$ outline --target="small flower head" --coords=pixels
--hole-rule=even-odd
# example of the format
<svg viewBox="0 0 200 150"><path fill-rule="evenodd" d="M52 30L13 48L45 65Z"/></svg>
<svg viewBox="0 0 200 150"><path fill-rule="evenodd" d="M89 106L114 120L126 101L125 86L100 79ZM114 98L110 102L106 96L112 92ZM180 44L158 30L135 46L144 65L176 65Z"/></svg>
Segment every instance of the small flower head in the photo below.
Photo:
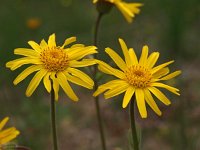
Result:
<svg viewBox="0 0 200 150"><path fill-rule="evenodd" d="M125 58L125 61L113 50L110 48L106 48L106 52L116 64L120 69L116 69L105 63L101 61L98 61L99 67L98 65L99 70L107 74L114 75L117 79L108 82L98 87L97 91L95 91L94 96L96 96L104 92L104 95L106 99L113 97L125 92L122 107L126 108L131 99L135 97L138 108L142 118L146 118L147 116L146 103L154 110L156 114L161 115L161 112L154 100L152 93L156 97L162 102L166 105L171 104L170 100L157 88L163 88L177 95L180 95L178 89L160 82L164 81L169 80L175 77L181 73L181 71L176 71L172 73L168 73L170 72L168 65L175 61L170 61L155 67L155 65L159 57L159 53L155 52L151 53L148 57L148 47L144 45L139 61L133 49L132 48L128 49L125 43L122 39L119 39L120 44Z"/></svg>
<svg viewBox="0 0 200 150"><path fill-rule="evenodd" d="M55 93L55 99L58 100L58 95L59 87L60 85L65 92L72 100L77 101L78 98L70 86L68 81L90 89L92 89L94 84L92 79L87 75L81 71L75 68L89 66L95 64L95 60L91 59L82 59L86 56L92 54L97 53L95 46L85 46L82 44L75 44L70 47L66 48L66 46L76 41L76 37L72 37L65 40L64 44L61 46L57 46L55 39L55 34L49 35L48 43L43 39L39 45L33 41L29 41L28 44L32 47L31 49L27 48L18 48L14 50L15 55L23 55L24 57L11 61L6 64L6 67L10 68L11 70L15 70L23 65L30 64L30 66L17 76L14 82L15 85L23 80L32 73L37 72L30 82L26 91L26 94L29 98L36 89L41 81L42 80L45 87L48 92L49 92L53 89Z"/></svg>
<svg viewBox="0 0 200 150"><path fill-rule="evenodd" d="M109 6L107 5L111 4L117 7L121 12L127 21L127 22L131 23L136 14L139 14L140 10L139 7L140 7L144 4L138 3L129 3L125 2L122 0L93 0L93 3L97 3L97 7L99 3L102 7L103 3L105 6ZM101 11L100 12L101 14Z"/></svg>
<svg viewBox="0 0 200 150"><path fill-rule="evenodd" d="M5 129L3 131L3 128L9 119L8 117L4 118L0 123L0 150L2 145L7 143L14 139L18 136L20 132L14 127L9 127L11 128Z"/></svg>

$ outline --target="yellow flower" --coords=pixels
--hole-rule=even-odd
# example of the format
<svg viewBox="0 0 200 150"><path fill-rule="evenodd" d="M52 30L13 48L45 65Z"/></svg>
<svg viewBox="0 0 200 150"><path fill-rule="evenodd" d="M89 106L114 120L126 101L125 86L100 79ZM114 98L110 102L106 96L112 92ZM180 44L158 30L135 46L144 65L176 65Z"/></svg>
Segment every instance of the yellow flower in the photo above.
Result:
<svg viewBox="0 0 200 150"><path fill-rule="evenodd" d="M17 137L18 136L20 132L14 127L11 127L7 129L3 130L2 130L5 125L9 119L8 117L4 118L0 123L0 148L1 150L1 145L4 144L5 144L10 141Z"/></svg>
<svg viewBox="0 0 200 150"><path fill-rule="evenodd" d="M125 108L128 104L133 96L135 97L138 109L142 118L147 118L146 102L158 115L161 115L161 112L154 100L152 94L156 96L160 101L167 105L171 104L170 100L160 91L157 87L166 89L175 94L179 96L178 89L162 83L160 82L163 81L168 80L173 78L181 73L181 71L176 71L169 74L169 70L168 65L175 61L170 61L155 67L154 66L157 61L159 56L159 52L152 52L148 57L148 47L146 46L143 47L141 56L138 61L136 54L132 48L128 49L125 43L122 39L119 39L120 44L125 58L125 61L113 50L110 48L106 48L106 52L116 64L120 69L116 69L101 61L98 61L99 67L98 65L99 70L107 74L112 75L118 78L118 79L110 81L98 87L97 91L95 91L94 96L96 96L104 92L105 99L113 97L125 92L122 107Z"/></svg>
<svg viewBox="0 0 200 150"><path fill-rule="evenodd" d="M72 37L65 40L64 44L61 46L57 46L55 40L55 34L52 34L49 38L47 43L43 39L39 45L33 41L29 41L28 43L33 49L23 48L18 48L14 50L14 54L19 55L26 56L9 62L5 65L12 70L14 70L26 64L32 64L17 76L13 83L16 85L23 80L28 76L34 72L37 72L30 82L26 91L26 95L27 97L31 96L38 86L43 78L43 83L47 91L50 93L53 88L55 95L55 99L58 100L58 96L59 86L61 86L64 91L68 96L71 100L78 101L78 98L69 84L68 80L69 81L89 89L92 89L94 84L93 80L87 75L81 71L75 68L79 67L83 67L95 64L96 62L92 59L82 59L86 56L92 54L97 53L95 46L85 46L82 44L75 44L70 47L66 48L64 47L76 41L76 37ZM52 80L53 87L51 85Z"/></svg>
<svg viewBox="0 0 200 150"><path fill-rule="evenodd" d="M135 17L135 14L139 14L140 10L139 7L140 7L144 4L138 3L127 3L122 0L93 0L93 3L96 3L100 1L104 1L112 4L116 6L121 12L127 21L130 23L132 22L134 17Z"/></svg>

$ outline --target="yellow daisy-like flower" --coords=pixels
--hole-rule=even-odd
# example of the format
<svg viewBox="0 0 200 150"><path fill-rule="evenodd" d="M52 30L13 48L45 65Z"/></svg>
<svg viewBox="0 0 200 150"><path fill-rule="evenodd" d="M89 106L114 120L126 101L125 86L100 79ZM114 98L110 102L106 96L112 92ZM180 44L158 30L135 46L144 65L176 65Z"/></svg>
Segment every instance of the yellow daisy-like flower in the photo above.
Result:
<svg viewBox="0 0 200 150"><path fill-rule="evenodd" d="M134 17L135 17L135 14L139 14L140 10L139 7L140 7L144 5L140 3L127 3L122 0L93 0L93 3L98 3L96 2L103 1L108 2L116 6L121 12L127 21L127 22L131 23L132 22Z"/></svg>
<svg viewBox="0 0 200 150"><path fill-rule="evenodd" d="M99 67L98 65L99 70L107 74L112 75L118 78L118 79L110 81L98 87L97 91L95 91L94 96L96 96L104 92L105 99L113 97L125 92L122 107L125 108L128 104L133 96L135 96L136 102L140 113L142 118L146 118L147 116L146 103L154 110L156 114L161 115L161 112L154 100L152 94L156 96L160 101L167 105L171 104L170 100L160 91L157 87L166 89L171 92L177 95L181 95L178 93L178 89L162 83L160 82L163 81L168 80L173 78L181 73L181 71L176 71L169 74L169 70L168 65L175 61L170 61L160 65L153 67L157 61L159 56L159 52L153 52L148 57L148 47L146 46L143 47L141 56L139 60L138 60L133 48L128 49L125 43L122 39L119 39L120 44L125 58L125 61L113 50L110 48L106 48L106 52L116 64L120 69L116 69L105 63L101 61L98 61Z"/></svg>
<svg viewBox="0 0 200 150"><path fill-rule="evenodd" d="M14 139L18 136L20 132L14 127L11 127L7 129L3 130L2 130L5 125L9 119L8 117L4 118L0 123L0 148L1 150L1 145L4 144L5 144L10 141Z"/></svg>
<svg viewBox="0 0 200 150"><path fill-rule="evenodd" d="M43 83L47 91L50 93L53 87L55 94L55 99L58 100L58 96L59 86L61 86L64 91L68 96L68 97L73 100L77 102L78 98L71 87L68 81L92 90L94 84L93 80L87 75L81 71L75 68L79 67L83 67L92 65L96 63L94 59L82 59L86 56L92 54L97 53L95 46L85 46L82 44L75 44L70 47L66 48L64 47L76 41L76 37L67 38L62 46L57 46L55 39L55 34L49 35L48 43L43 39L39 45L33 41L29 41L28 43L33 49L23 48L18 48L14 50L14 54L19 55L25 56L25 57L10 61L6 63L6 67L11 68L9 69L14 70L26 64L32 64L17 76L13 83L16 85L23 80L32 73L37 71L37 72L30 82L26 91L26 96L31 96L38 86L43 78ZM52 88L51 80L53 84Z"/></svg>

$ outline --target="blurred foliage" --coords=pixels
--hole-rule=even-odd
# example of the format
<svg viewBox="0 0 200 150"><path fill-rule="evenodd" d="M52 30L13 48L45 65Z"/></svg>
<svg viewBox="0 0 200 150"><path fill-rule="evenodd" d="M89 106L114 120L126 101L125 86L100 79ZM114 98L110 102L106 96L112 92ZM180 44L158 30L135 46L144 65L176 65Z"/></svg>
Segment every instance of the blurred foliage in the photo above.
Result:
<svg viewBox="0 0 200 150"><path fill-rule="evenodd" d="M169 108L163 107L163 117L159 118L150 113L148 120L142 120L138 118L138 122L142 125L142 140L144 143L143 149L153 149L196 150L200 149L200 123L199 119L200 107L199 97L200 83L199 77L200 73L198 68L200 49L199 39L200 31L200 0L178 0L174 1L170 0L156 0L152 1L146 0L137 0L144 3L140 14L136 16L132 24L128 24L118 10L114 8L111 13L105 16L101 23L99 41L99 57L107 62L109 57L105 55L104 48L108 46L116 50L121 54L120 48L117 39L119 37L124 38L128 46L134 48L139 53L143 45L146 44L150 46L150 51L161 51L161 61L173 59L180 63L173 68L182 68L183 72L182 77L177 83L183 93L181 97L176 99L172 96L173 105ZM5 63L14 58L13 49L20 47L29 47L27 43L30 39L39 42L42 38L46 39L50 34L56 33L60 45L68 37L77 35L78 43L92 44L92 35L97 14L91 0L50 0L1 0L0 11L0 68L2 73L0 75L0 99L1 103L0 110L1 112L0 117L11 116L11 124L20 129L21 133L16 143L30 147L34 150L45 149L51 149L51 142L49 114L49 97L43 87L37 90L31 98L26 98L24 93L28 83L27 80L14 87L12 81L22 69L12 72L5 68ZM83 99L79 103L75 104L63 96L57 104L58 128L61 147L78 150L98 149L100 143L99 140L95 112L91 98L91 93L75 87L76 90ZM112 101L102 101L103 113L107 138L107 143L110 149L128 149L128 143L127 132L129 127L127 111L121 108L121 98L117 100Z"/></svg>

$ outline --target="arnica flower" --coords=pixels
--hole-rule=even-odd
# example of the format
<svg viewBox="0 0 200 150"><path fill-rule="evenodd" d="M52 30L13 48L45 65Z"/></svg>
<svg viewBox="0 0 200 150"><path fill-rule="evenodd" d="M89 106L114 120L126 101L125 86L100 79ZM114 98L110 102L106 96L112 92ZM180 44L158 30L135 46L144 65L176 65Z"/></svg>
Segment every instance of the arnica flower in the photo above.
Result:
<svg viewBox="0 0 200 150"><path fill-rule="evenodd" d="M0 148L1 150L1 145L4 144L5 144L16 138L19 134L20 133L15 127L11 127L7 129L2 130L5 125L9 119L8 117L4 118L0 123Z"/></svg>
<svg viewBox="0 0 200 150"><path fill-rule="evenodd" d="M122 39L119 39L120 44L125 58L125 61L113 50L110 48L106 48L106 52L116 64L120 68L118 69L114 68L102 61L98 61L99 67L98 65L99 70L107 74L115 76L118 79L110 81L104 84L99 86L97 90L95 91L94 96L96 96L104 92L105 99L113 97L125 92L122 107L126 108L131 99L133 100L135 96L138 109L142 118L146 118L147 116L146 103L154 110L156 114L161 115L161 112L154 100L152 93L156 97L162 102L166 105L171 104L170 100L157 88L163 88L177 95L180 95L178 89L165 84L160 81L165 81L171 79L175 77L181 73L181 71L176 71L172 73L168 73L171 72L167 66L173 63L175 61L170 61L160 65L154 66L157 61L159 56L159 52L153 52L148 57L148 46L143 47L141 56L139 60L138 60L133 48L128 49L125 43Z"/></svg>
<svg viewBox="0 0 200 150"><path fill-rule="evenodd" d="M55 34L51 34L53 35L49 36L48 43L43 39L39 45L33 41L29 41L28 43L33 49L25 48L18 48L14 50L14 54L25 56L15 60L10 61L6 63L6 67L10 68L11 70L15 70L23 65L32 64L17 76L13 83L16 85L23 80L32 73L37 72L32 79L27 88L26 93L27 97L31 96L38 86L43 78L43 83L46 90L50 93L53 87L55 94L55 100L59 100L58 99L59 86L61 86L64 91L68 96L68 97L73 100L77 102L78 98L71 87L68 81L92 90L94 84L93 80L87 75L81 71L75 68L79 67L83 67L92 65L96 63L93 59L82 59L86 56L92 54L97 53L95 46L85 46L81 44L75 44L70 47L66 48L64 47L76 41L76 37L67 38L62 46L57 46L55 40ZM53 83L52 87L51 81Z"/></svg>
<svg viewBox="0 0 200 150"><path fill-rule="evenodd" d="M108 3L110 3L116 6L121 12L127 21L127 22L131 23L132 22L134 17L135 17L135 14L139 14L140 10L139 7L140 7L144 4L138 3L127 3L122 0L93 0L93 3L96 3L102 1L100 2L104 1Z"/></svg>

